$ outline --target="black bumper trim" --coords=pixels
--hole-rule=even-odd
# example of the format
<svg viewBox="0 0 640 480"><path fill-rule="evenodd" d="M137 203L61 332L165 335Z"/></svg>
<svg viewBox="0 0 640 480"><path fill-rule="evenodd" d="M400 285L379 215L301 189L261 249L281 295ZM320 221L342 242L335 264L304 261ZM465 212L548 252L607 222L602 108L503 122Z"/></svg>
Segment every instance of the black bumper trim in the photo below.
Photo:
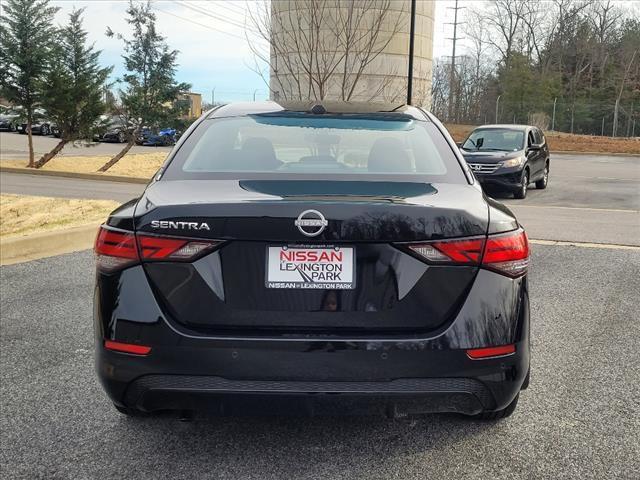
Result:
<svg viewBox="0 0 640 480"><path fill-rule="evenodd" d="M399 379L383 382L308 381L231 380L213 376L162 375L146 375L134 381L128 386L125 396L125 404L145 410L161 409L164 397L168 400L175 394L185 395L194 394L214 395L225 394L239 395L256 394L300 395L311 394L340 394L346 396L361 396L392 397L399 396L432 398L426 404L425 412L438 411L460 411L472 414L479 409L488 410L495 408L496 403L490 390L480 381L472 378L422 378ZM466 402L454 402L449 409L447 400L452 397L464 397ZM443 401L434 403L432 399L440 397Z"/></svg>

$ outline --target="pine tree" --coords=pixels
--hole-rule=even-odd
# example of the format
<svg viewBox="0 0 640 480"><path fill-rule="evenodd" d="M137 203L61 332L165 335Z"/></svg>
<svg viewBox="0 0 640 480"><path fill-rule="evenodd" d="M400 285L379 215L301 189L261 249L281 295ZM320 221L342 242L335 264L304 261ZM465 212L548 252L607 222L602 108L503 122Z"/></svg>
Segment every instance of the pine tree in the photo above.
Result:
<svg viewBox="0 0 640 480"><path fill-rule="evenodd" d="M36 109L40 106L42 98L42 81L49 65L50 53L50 45L54 37L53 18L58 9L49 5L49 0L5 0L3 7L3 17L0 23L0 94L13 104L22 108L22 114L26 118L29 150L29 167L34 167L34 154L31 127L37 116Z"/></svg>
<svg viewBox="0 0 640 480"><path fill-rule="evenodd" d="M128 142L124 149L98 170L105 172L121 159L132 147L142 126L157 126L175 119L179 113L176 104L178 94L189 89L190 85L183 83L176 83L175 76L176 62L178 51L169 49L164 37L156 31L156 17L152 10L150 2L138 4L130 0L127 12L128 16L127 23L133 27L133 36L130 40L118 35L123 40L125 53L123 57L127 72L121 80L125 87L120 93L124 117L132 127L128 132ZM106 34L112 35L111 29Z"/></svg>
<svg viewBox="0 0 640 480"><path fill-rule="evenodd" d="M74 9L69 15L69 24L58 31L60 40L53 49L51 67L46 76L42 104L49 118L56 123L61 133L61 140L55 147L36 162L35 167L40 168L59 153L67 143L80 140L91 141L97 130L99 118L105 112L105 105L102 98L106 81L113 67L101 68L99 64L100 51L94 50L93 46L87 44L87 33L83 28L82 16L84 9Z"/></svg>

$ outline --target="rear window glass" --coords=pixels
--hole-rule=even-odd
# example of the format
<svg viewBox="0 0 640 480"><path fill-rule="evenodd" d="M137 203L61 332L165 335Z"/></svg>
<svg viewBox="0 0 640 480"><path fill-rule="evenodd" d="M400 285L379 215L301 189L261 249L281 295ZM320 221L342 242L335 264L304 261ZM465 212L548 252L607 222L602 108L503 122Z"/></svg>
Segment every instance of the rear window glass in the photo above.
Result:
<svg viewBox="0 0 640 480"><path fill-rule="evenodd" d="M308 176L332 179L348 176L384 176L386 181L394 177L429 177L427 181L466 183L463 172L448 143L432 122L419 121L405 115L380 116L376 118L355 115L317 116L291 113L287 114L277 113L204 120L180 148L164 175L166 179L229 178L245 179Z"/></svg>

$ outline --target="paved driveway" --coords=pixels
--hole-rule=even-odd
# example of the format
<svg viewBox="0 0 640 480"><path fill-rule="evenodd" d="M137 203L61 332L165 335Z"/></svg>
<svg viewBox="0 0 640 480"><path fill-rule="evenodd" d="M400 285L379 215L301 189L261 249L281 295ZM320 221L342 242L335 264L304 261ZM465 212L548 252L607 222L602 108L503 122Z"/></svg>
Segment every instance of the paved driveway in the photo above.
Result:
<svg viewBox="0 0 640 480"><path fill-rule="evenodd" d="M28 159L28 144L27 136L22 134L5 132L0 132L0 160L9 159ZM114 155L124 148L124 144L110 143L94 143L88 146L75 147L71 145L67 145L59 155L64 156L105 156ZM53 137L45 137L33 135L34 147L37 156L49 152L60 140ZM147 153L160 151L169 152L172 147L152 147L134 146L131 150L132 153Z"/></svg>
<svg viewBox="0 0 640 480"><path fill-rule="evenodd" d="M601 156L593 155L565 155L557 154L552 157L552 168L550 184L546 190L531 189L526 200L515 200L505 195L496 195L497 199L505 203L513 210L532 238L539 239L634 245L640 246L640 157ZM111 198L123 202L140 194L145 186L133 184L115 184L55 177L27 176L16 174L1 174L0 179L0 191L7 193L21 193L33 195L59 196L77 198Z"/></svg>
<svg viewBox="0 0 640 480"><path fill-rule="evenodd" d="M199 414L192 423L182 423L173 416L130 419L115 412L94 377L92 320L93 258L87 251L1 268L0 297L0 432L0 470L6 479L95 479L126 478L149 479L370 479L477 479L498 478L537 479L637 479L640 468L640 361L638 312L640 308L640 251L534 245L531 274L532 330L532 381L513 416L499 423L482 423L449 414L402 421L374 417L352 418L217 418Z"/></svg>

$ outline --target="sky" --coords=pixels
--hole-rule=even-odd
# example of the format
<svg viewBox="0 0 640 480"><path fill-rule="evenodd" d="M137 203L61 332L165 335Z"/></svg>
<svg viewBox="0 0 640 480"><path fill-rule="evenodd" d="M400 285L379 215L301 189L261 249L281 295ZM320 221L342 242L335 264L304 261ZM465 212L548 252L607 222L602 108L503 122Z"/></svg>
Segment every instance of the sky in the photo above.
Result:
<svg viewBox="0 0 640 480"><path fill-rule="evenodd" d="M179 50L177 80L192 84L192 91L203 94L203 102L250 100L255 96L258 100L268 98L267 87L261 77L250 68L254 63L245 35L247 9L255 10L259 5L250 0L154 0L153 5L157 18L157 29L166 39L171 48ZM51 4L60 8L55 20L59 24L63 24L74 7L85 8L84 23L89 35L89 41L93 42L98 50L102 50L101 62L107 65L114 65L113 80L123 74L122 41L115 37L109 38L105 35L108 26L115 32L129 36L130 30L126 22L127 0L52 0ZM445 38L451 36L451 26L444 23L452 21L452 10L446 7L454 6L455 0L437 0L434 48L434 56L448 55L451 48L451 41Z"/></svg>

